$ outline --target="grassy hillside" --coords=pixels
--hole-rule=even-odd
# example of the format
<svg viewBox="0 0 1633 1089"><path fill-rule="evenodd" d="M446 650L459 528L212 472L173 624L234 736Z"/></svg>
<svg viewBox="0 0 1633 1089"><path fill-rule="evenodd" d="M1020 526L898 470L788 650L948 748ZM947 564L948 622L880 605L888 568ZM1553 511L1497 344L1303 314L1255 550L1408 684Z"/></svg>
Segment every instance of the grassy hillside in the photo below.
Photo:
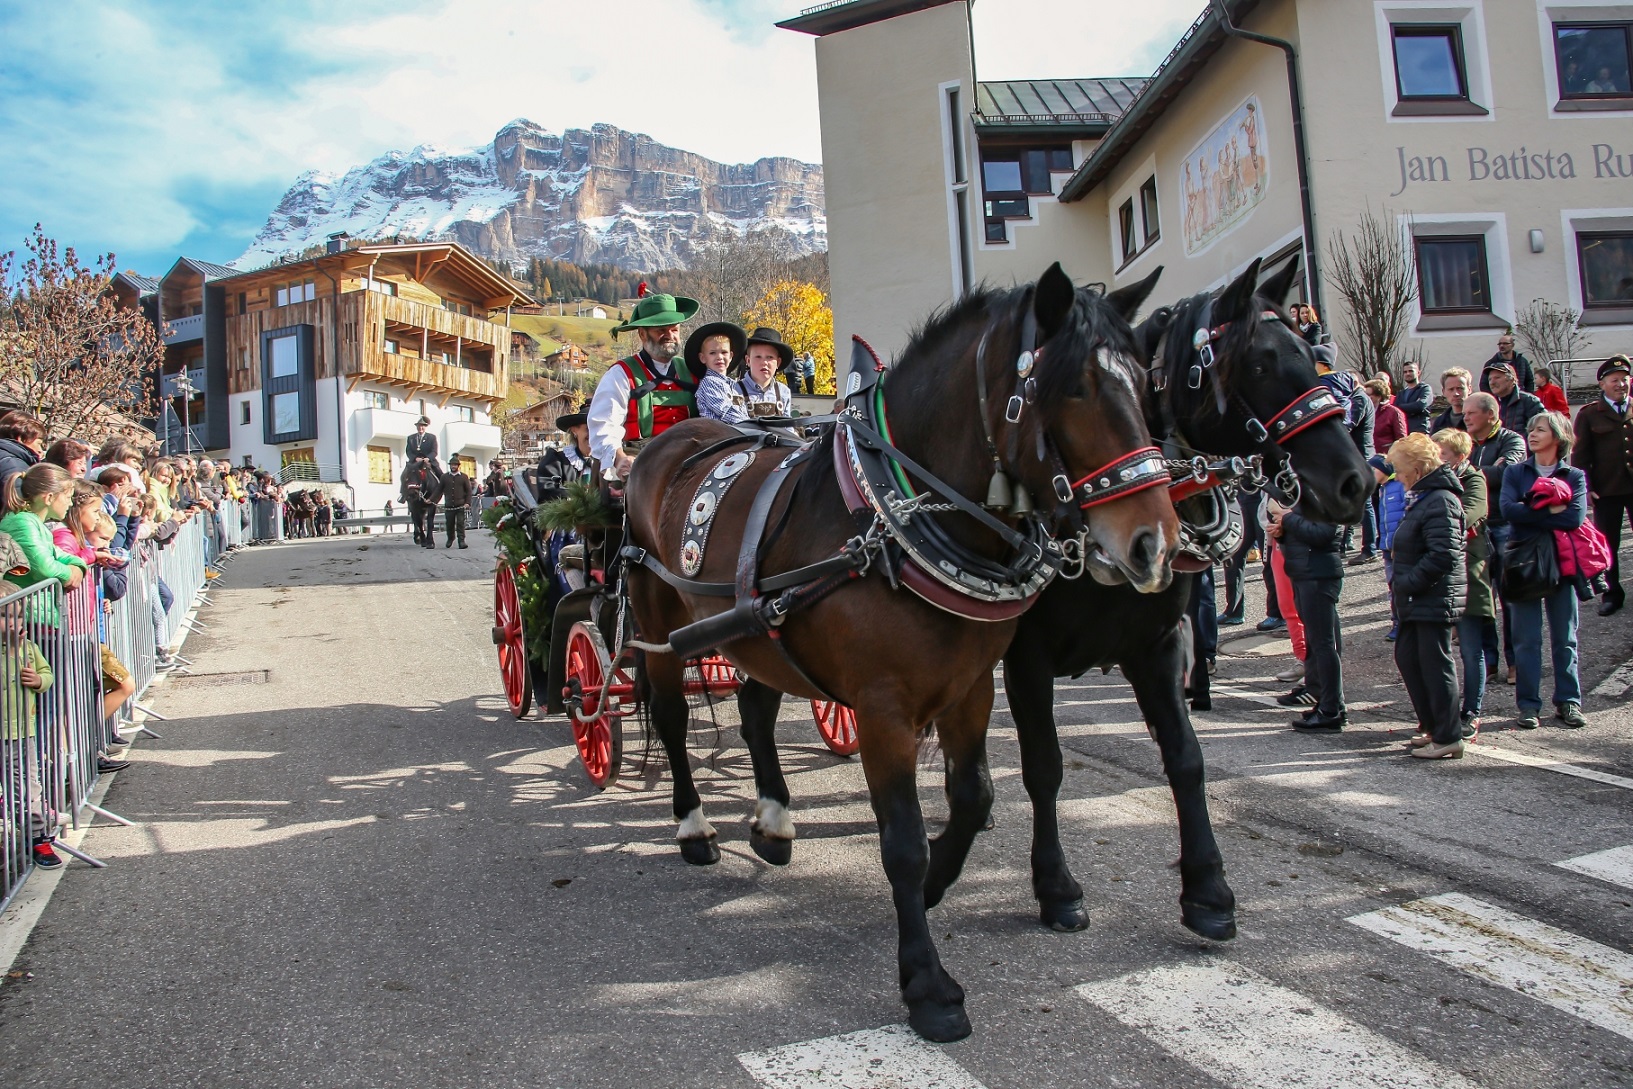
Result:
<svg viewBox="0 0 1633 1089"><path fill-rule="evenodd" d="M512 327L527 333L541 340L541 354L553 352L564 342L570 341L583 347L594 356L613 352L615 342L609 331L618 324L617 320L544 314L540 315L512 315Z"/></svg>

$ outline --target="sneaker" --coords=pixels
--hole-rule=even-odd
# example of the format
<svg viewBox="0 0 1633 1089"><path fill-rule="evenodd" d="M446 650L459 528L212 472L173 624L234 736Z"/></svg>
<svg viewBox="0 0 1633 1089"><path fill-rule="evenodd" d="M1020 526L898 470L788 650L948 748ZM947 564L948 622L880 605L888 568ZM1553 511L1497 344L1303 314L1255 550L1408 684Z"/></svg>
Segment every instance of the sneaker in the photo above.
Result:
<svg viewBox="0 0 1633 1089"><path fill-rule="evenodd" d="M1257 564L1262 562L1262 557L1260 549L1254 547L1249 549L1244 558L1244 564Z"/></svg>
<svg viewBox="0 0 1633 1089"><path fill-rule="evenodd" d="M1274 679L1279 682L1286 683L1291 682L1302 681L1305 675L1305 668L1301 663L1294 666L1277 674Z"/></svg>
<svg viewBox="0 0 1633 1089"><path fill-rule="evenodd" d="M54 868L63 865L63 859L53 850L53 841L48 838L36 838L32 846L31 855L34 865L43 868Z"/></svg>
<svg viewBox="0 0 1633 1089"><path fill-rule="evenodd" d="M1431 742L1426 745L1412 749L1409 755L1414 758L1423 759L1458 759L1463 756L1465 749L1465 743L1460 739L1444 745Z"/></svg>
<svg viewBox="0 0 1633 1089"><path fill-rule="evenodd" d="M1218 625L1221 627L1229 627L1240 626L1245 623L1245 618L1241 616L1227 616L1218 618Z"/></svg>
<svg viewBox="0 0 1633 1089"><path fill-rule="evenodd" d="M1392 627L1385 637L1386 641L1393 642L1397 641L1398 635L1398 628Z"/></svg>
<svg viewBox="0 0 1633 1089"><path fill-rule="evenodd" d="M1472 741L1478 737L1481 721L1478 716L1471 714L1464 714L1461 718L1460 730L1462 739L1466 741Z"/></svg>
<svg viewBox="0 0 1633 1089"><path fill-rule="evenodd" d="M104 747L105 751L111 753L117 750L122 750L127 749L129 745L129 741L122 737L116 737L107 741Z"/></svg>
<svg viewBox="0 0 1633 1089"><path fill-rule="evenodd" d="M1513 687L1517 682L1517 667L1513 665L1509 665L1506 670L1506 676L1503 683Z"/></svg>
<svg viewBox="0 0 1633 1089"><path fill-rule="evenodd" d="M1347 721L1347 716L1344 712L1332 717L1324 716L1318 712L1312 715L1308 714L1296 720L1291 724L1293 729L1300 732L1323 733L1337 733L1342 732Z"/></svg>
<svg viewBox="0 0 1633 1089"><path fill-rule="evenodd" d="M1574 702L1566 702L1556 706L1556 718L1560 720L1563 727L1571 729L1578 729L1586 726L1587 722L1581 712L1579 705Z"/></svg>
<svg viewBox="0 0 1633 1089"><path fill-rule="evenodd" d="M217 570L207 568L204 574L205 579L208 581L212 581L221 577L221 572Z"/></svg>
<svg viewBox="0 0 1633 1089"><path fill-rule="evenodd" d="M1287 707L1314 707L1317 702L1314 696L1310 694L1306 685L1301 683L1297 685L1291 690L1281 696L1276 697L1276 701L1279 705Z"/></svg>
<svg viewBox="0 0 1633 1089"><path fill-rule="evenodd" d="M1265 633L1272 632L1286 628L1285 620L1279 617L1267 617L1256 624L1256 630Z"/></svg>
<svg viewBox="0 0 1633 1089"><path fill-rule="evenodd" d="M1535 713L1527 713L1520 716L1515 722L1515 727L1520 730L1536 730L1539 726L1539 716Z"/></svg>
<svg viewBox="0 0 1633 1089"><path fill-rule="evenodd" d="M1217 669L1217 663L1216 659L1211 657L1206 660L1206 672L1210 677L1216 675Z"/></svg>
<svg viewBox="0 0 1633 1089"><path fill-rule="evenodd" d="M130 767L130 762L126 760L99 757L97 761L97 772L101 774L110 773L124 770Z"/></svg>
<svg viewBox="0 0 1633 1089"><path fill-rule="evenodd" d="M1377 561L1380 558L1376 552L1365 552L1365 551L1348 560L1348 566L1353 567L1363 566Z"/></svg>

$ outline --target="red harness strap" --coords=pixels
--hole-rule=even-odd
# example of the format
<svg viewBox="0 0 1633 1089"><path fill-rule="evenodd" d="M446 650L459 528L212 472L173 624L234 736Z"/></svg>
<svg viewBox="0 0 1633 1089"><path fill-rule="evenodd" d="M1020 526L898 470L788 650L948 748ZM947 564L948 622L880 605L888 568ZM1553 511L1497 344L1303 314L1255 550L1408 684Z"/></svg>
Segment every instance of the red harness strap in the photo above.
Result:
<svg viewBox="0 0 1633 1089"><path fill-rule="evenodd" d="M1346 411L1331 390L1324 386L1318 386L1302 394L1269 421L1268 430L1269 436L1279 445L1311 426L1335 415L1341 415Z"/></svg>
<svg viewBox="0 0 1633 1089"><path fill-rule="evenodd" d="M1062 475L1055 478L1057 494L1064 503L1078 497L1080 508L1085 510L1144 490L1170 484L1171 476L1161 451L1153 446L1133 451L1069 484Z"/></svg>

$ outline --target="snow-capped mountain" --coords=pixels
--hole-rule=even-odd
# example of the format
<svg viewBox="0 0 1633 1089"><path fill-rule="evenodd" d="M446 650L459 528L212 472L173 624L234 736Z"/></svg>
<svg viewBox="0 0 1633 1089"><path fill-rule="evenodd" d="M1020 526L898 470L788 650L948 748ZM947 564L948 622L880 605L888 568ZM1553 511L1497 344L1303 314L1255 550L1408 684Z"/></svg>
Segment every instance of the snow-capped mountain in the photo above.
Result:
<svg viewBox="0 0 1633 1089"><path fill-rule="evenodd" d="M524 264L533 256L584 263L603 262L642 271L689 266L694 253L718 239L768 227L788 234L797 253L810 253L827 248L822 167L786 158L765 158L749 164L726 165L605 124L557 135L520 118L501 128L490 145L470 150L444 150L422 145L407 153L391 152L339 176L313 171L302 175L282 198L248 250L234 264L240 268L258 267L322 242L339 230L361 239L454 240L485 256Z"/></svg>

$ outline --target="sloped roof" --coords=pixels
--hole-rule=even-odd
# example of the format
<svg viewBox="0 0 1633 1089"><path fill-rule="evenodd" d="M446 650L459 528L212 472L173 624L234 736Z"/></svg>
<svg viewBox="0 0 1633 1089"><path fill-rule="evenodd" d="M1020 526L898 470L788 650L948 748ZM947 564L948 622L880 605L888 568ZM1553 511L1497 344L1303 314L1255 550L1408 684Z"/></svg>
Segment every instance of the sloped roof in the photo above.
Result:
<svg viewBox="0 0 1633 1089"><path fill-rule="evenodd" d="M977 86L975 124L978 130L994 133L1016 128L1109 128L1135 99L1148 81L1142 78L1113 78L1051 79L981 82Z"/></svg>
<svg viewBox="0 0 1633 1089"><path fill-rule="evenodd" d="M179 258L162 279L166 278L179 267L184 265L199 273L207 280L230 278L239 274L236 270L224 265L183 256Z"/></svg>
<svg viewBox="0 0 1633 1089"><path fill-rule="evenodd" d="M122 280L136 290L139 296L144 296L152 294L158 290L160 280L155 277L146 276L126 271L121 271L115 276L115 280Z"/></svg>
<svg viewBox="0 0 1633 1089"><path fill-rule="evenodd" d="M819 36L840 32L946 4L954 0L830 0L804 8L798 16L780 21L775 25L781 28Z"/></svg>

